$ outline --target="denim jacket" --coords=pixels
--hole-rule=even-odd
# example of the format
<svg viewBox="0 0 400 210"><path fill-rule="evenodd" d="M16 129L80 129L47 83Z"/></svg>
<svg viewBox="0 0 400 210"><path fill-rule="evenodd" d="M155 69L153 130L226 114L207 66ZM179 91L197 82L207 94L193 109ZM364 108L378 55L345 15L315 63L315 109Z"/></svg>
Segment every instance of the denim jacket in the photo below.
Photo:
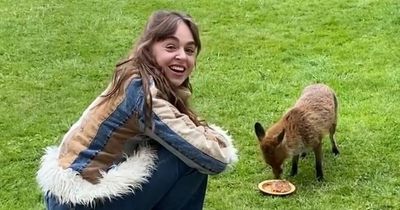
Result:
<svg viewBox="0 0 400 210"><path fill-rule="evenodd" d="M151 176L156 156L154 150L155 142L165 147L189 166L194 168L205 174L218 174L225 170L227 166L237 161L237 152L232 143L232 138L223 130L217 126L196 126L188 116L178 111L172 104L165 100L161 93L151 81L150 92L152 96L152 118L153 130L148 130L144 125L145 112L143 105L145 98L142 86L142 80L134 75L123 91L107 102L100 103L101 97L97 97L77 121L64 136L59 147L48 147L42 159L40 168L37 174L37 180L44 193L50 193L59 198L62 203L83 204L90 204L96 199L110 198L128 193L138 188ZM189 90L181 89L178 94L190 95Z"/></svg>

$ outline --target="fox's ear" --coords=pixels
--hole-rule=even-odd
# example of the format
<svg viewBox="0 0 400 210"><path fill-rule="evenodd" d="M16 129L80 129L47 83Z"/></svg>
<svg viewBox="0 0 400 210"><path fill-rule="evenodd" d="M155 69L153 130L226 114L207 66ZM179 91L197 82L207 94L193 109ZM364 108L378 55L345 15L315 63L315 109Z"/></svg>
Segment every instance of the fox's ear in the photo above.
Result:
<svg viewBox="0 0 400 210"><path fill-rule="evenodd" d="M258 122L256 122L254 126L255 130L255 132L259 141L260 141L264 138L265 134L265 131L261 124Z"/></svg>
<svg viewBox="0 0 400 210"><path fill-rule="evenodd" d="M278 143L281 143L284 137L285 133L285 129L283 129L279 135L278 134L277 139Z"/></svg>

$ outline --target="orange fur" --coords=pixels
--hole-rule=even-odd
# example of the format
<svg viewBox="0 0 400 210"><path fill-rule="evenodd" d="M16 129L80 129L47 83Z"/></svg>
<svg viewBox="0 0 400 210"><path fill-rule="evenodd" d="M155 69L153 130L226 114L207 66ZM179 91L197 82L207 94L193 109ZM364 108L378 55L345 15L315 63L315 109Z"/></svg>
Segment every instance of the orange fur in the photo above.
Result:
<svg viewBox="0 0 400 210"><path fill-rule="evenodd" d="M289 109L279 121L274 124L265 132L261 124L255 123L255 131L259 140L261 150L265 160L272 168L275 178L280 178L283 170L282 165L286 158L293 157L291 175L297 174L297 167L299 156L313 149L315 155L316 165L316 175L319 180L323 180L322 163L322 140L325 135L329 133L330 138L332 145L332 152L339 155L334 135L336 130L337 118L337 109L338 105L336 96L333 90L324 84L316 84L308 86L303 90L302 94L293 107Z"/></svg>

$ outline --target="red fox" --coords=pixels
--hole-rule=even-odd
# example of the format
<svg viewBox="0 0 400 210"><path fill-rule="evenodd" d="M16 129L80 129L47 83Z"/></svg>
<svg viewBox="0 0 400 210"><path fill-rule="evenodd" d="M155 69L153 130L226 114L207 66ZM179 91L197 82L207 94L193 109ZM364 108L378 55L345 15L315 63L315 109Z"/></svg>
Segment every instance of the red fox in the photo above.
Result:
<svg viewBox="0 0 400 210"><path fill-rule="evenodd" d="M298 163L300 154L305 155L309 150L313 150L315 157L316 176L319 181L323 181L322 156L322 139L328 132L332 146L332 152L336 155L340 154L336 142L335 136L337 121L338 103L337 98L333 90L324 84L315 84L306 87L303 91L301 96L297 101L294 106L287 111L279 121L271 126L266 132L260 123L255 123L255 131L265 162L271 166L274 176L279 179L283 171L282 166L286 158L292 157L291 176L297 175Z"/></svg>

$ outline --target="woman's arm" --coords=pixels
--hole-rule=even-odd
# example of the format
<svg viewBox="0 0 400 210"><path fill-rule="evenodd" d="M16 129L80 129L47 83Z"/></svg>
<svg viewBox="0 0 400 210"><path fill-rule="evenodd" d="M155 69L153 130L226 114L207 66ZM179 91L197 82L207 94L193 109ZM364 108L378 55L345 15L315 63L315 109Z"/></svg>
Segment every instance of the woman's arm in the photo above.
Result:
<svg viewBox="0 0 400 210"><path fill-rule="evenodd" d="M198 169L200 172L208 174L217 174L225 170L226 166L237 161L237 152L232 143L232 138L225 132L216 126L212 126L208 127L204 126L196 126L187 115L180 113L172 104L161 98L156 97L157 94L153 94L153 131L146 130L145 134L158 142L191 167ZM140 115L141 123L144 123L144 117Z"/></svg>

